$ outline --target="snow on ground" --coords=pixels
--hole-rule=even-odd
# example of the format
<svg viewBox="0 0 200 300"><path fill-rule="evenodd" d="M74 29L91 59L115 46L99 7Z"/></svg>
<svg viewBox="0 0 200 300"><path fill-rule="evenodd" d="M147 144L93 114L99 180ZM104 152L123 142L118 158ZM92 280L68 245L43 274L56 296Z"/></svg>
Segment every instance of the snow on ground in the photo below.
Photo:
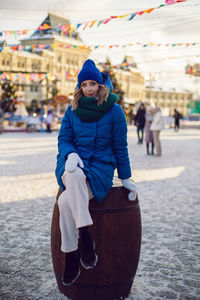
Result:
<svg viewBox="0 0 200 300"><path fill-rule="evenodd" d="M133 178L136 182L139 196L143 227L141 252L139 265L129 299L134 300L157 300L162 299L195 300L200 299L200 285L199 281L200 267L200 220L199 216L200 208L200 162L199 158L200 140L200 131L195 129L186 129L175 132L171 129L164 130L161 135L163 153L162 157L147 156L145 146L137 144L135 127L130 126L128 135L130 159L133 172ZM52 212L56 194L58 189L54 173L57 150L57 131L51 134L43 133L5 133L0 136L0 257L0 299L44 299L49 300L68 299L58 292L51 260L50 236Z"/></svg>

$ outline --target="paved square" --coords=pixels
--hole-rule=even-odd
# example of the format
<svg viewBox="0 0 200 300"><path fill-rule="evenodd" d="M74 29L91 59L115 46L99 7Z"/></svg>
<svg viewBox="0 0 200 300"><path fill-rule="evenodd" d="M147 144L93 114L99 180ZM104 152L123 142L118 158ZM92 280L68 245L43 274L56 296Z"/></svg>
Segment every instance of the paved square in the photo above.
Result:
<svg viewBox="0 0 200 300"><path fill-rule="evenodd" d="M200 283L199 279L200 269L200 148L200 131L193 129L176 132L171 129L164 130L161 134L161 141L164 155L160 157L147 156L145 146L137 144L135 127L130 126L128 135L130 159L134 178L137 184L141 210L143 231L140 261L129 300L151 300L164 299L195 300L200 299ZM0 299L44 299L49 300L68 299L59 293L53 271L50 248L50 232L52 212L56 194L58 189L54 173L57 149L57 132L50 134L42 133L9 133L0 135L0 260Z"/></svg>

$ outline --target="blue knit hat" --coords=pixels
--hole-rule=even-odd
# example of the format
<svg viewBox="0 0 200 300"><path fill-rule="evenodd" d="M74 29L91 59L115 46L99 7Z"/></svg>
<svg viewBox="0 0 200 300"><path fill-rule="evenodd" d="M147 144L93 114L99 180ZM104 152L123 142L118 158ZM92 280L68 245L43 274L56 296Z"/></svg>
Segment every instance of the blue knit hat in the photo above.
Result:
<svg viewBox="0 0 200 300"><path fill-rule="evenodd" d="M89 59L85 61L81 70L78 75L78 86L80 87L82 82L86 80L93 80L99 83L99 84L103 84L103 79L100 71L96 66L93 60Z"/></svg>

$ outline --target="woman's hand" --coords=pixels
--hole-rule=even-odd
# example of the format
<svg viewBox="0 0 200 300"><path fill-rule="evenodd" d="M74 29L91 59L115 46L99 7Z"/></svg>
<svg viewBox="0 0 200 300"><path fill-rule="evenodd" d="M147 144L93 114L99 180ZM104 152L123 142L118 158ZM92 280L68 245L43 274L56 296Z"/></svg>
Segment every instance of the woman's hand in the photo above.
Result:
<svg viewBox="0 0 200 300"><path fill-rule="evenodd" d="M81 159L77 153L74 152L69 154L65 164L65 170L67 170L69 172L74 172L79 164L80 169L81 168L84 168L84 165Z"/></svg>
<svg viewBox="0 0 200 300"><path fill-rule="evenodd" d="M132 180L128 179L121 179L122 185L130 191L129 195L128 196L129 200L135 201L133 200L135 200L137 196L135 183Z"/></svg>

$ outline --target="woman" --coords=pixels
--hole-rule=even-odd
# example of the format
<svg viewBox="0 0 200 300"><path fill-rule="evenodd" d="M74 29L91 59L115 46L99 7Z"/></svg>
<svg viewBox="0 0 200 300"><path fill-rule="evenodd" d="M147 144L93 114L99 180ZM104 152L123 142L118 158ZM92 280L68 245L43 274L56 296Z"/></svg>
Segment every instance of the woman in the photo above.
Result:
<svg viewBox="0 0 200 300"><path fill-rule="evenodd" d="M151 129L150 130L151 123L152 125L153 117L152 108L151 106L147 108L147 111L145 115L145 121L146 119L145 126L145 139L146 145L147 155L150 155L149 146L151 143L151 154L154 155L154 148L153 133Z"/></svg>
<svg viewBox="0 0 200 300"><path fill-rule="evenodd" d="M107 73L101 73L92 60L88 59L85 62L78 76L78 82L72 105L68 107L62 122L58 138L58 151L56 173L58 183L63 191L58 200L60 215L61 243L61 250L66 254L65 269L63 277L63 284L68 285L72 284L78 277L80 273L80 262L85 269L94 268L98 259L94 249L94 244L88 230L88 226L93 224L88 207L89 200L100 202L104 199L111 189L115 167L118 171L118 176L121 180L123 185L131 191L130 199L135 199L135 184L130 180L131 174L127 144L127 126L125 117L121 107L116 104L117 96L111 92L112 88L112 84ZM80 239L79 248L78 247L78 238Z"/></svg>
<svg viewBox="0 0 200 300"><path fill-rule="evenodd" d="M154 114L153 121L149 129L153 131L153 138L156 152L155 156L161 156L161 149L160 136L160 132L164 127L164 120L161 111L159 107L155 107L154 111L153 109Z"/></svg>
<svg viewBox="0 0 200 300"><path fill-rule="evenodd" d="M136 114L135 119L135 124L137 128L138 142L138 144L142 144L143 142L143 138L145 123L145 107L143 103L142 102Z"/></svg>

